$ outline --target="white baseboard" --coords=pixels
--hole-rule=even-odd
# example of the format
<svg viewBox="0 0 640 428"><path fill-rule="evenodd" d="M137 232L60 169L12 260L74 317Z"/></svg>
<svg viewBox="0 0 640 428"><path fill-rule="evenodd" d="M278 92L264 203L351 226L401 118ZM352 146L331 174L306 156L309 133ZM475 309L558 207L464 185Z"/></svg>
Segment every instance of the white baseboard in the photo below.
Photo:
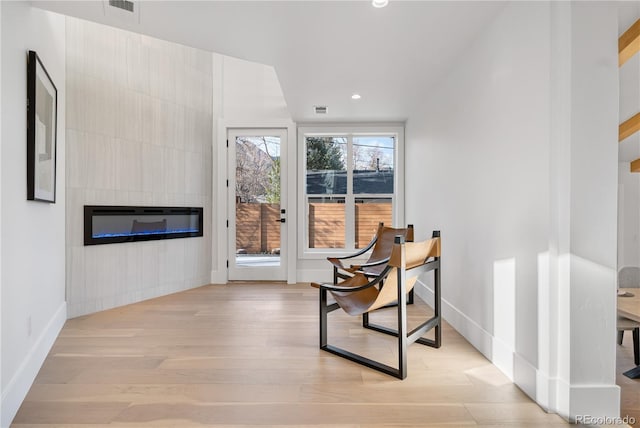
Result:
<svg viewBox="0 0 640 428"><path fill-rule="evenodd" d="M478 324L459 310L445 299L442 299L442 317L445 320L480 352L488 359L493 362L493 336L485 330ZM415 287L416 294L427 303L432 305L434 300L433 291L427 287L424 283L418 280Z"/></svg>
<svg viewBox="0 0 640 428"><path fill-rule="evenodd" d="M569 418L570 422L585 422L584 417L588 416L600 418L608 418L617 419L620 415L620 387L617 385L575 385L570 387L569 395L570 399L569 408ZM604 425L623 421L607 421L603 423L595 422L595 424Z"/></svg>
<svg viewBox="0 0 640 428"><path fill-rule="evenodd" d="M492 351L490 361L499 369L513 382L514 380L514 359L515 351L509 345L498 338L491 336L492 342Z"/></svg>
<svg viewBox="0 0 640 428"><path fill-rule="evenodd" d="M540 371L527 360L504 343L496 338L446 300L442 298L442 315L445 320L480 352L484 355L497 367L513 380L515 384L547 412L557 413L564 418L574 422L578 416L592 416L602 418L618 418L620 407L620 388L616 385L571 385L557 378L550 378ZM429 304L433 305L433 291L422 282L418 281L415 289L418 296ZM624 422L625 415L621 415L620 422Z"/></svg>
<svg viewBox="0 0 640 428"><path fill-rule="evenodd" d="M227 284L228 280L227 275L227 271L226 269L224 270L212 270L211 273L210 280L212 284Z"/></svg>
<svg viewBox="0 0 640 428"><path fill-rule="evenodd" d="M514 380L515 354L515 350L507 344L497 339L478 324L445 299L442 299L442 317L457 331L479 351L507 376L510 380ZM416 294L423 300L432 306L434 299L433 291L423 282L418 280L415 287Z"/></svg>
<svg viewBox="0 0 640 428"><path fill-rule="evenodd" d="M514 374L513 381L519 388L533 400L538 402L544 409L548 411L548 404L545 408L538 400L539 392L537 388L538 378L538 370L526 359L523 356L516 352L514 355Z"/></svg>
<svg viewBox="0 0 640 428"><path fill-rule="evenodd" d="M328 268L326 269L311 269L297 270L295 280L287 278L287 283L290 284L316 282L332 282L332 270ZM228 284L228 275L226 270L211 271L211 284Z"/></svg>
<svg viewBox="0 0 640 428"><path fill-rule="evenodd" d="M195 288L201 287L210 283L209 278L205 276L203 278L184 281L176 281L171 283L159 284L155 286L141 289L133 290L126 293L116 295L100 297L75 303L71 302L67 304L67 315L69 319L119 307L140 302L151 299Z"/></svg>
<svg viewBox="0 0 640 428"><path fill-rule="evenodd" d="M49 322L42 333L35 342L33 347L25 357L22 363L16 373L9 381L6 388L2 393L1 416L1 424L2 428L9 427L35 379L45 359L53 345L67 319L67 313L66 302L63 302Z"/></svg>
<svg viewBox="0 0 640 428"><path fill-rule="evenodd" d="M536 370L536 396L534 399L544 410L550 413L557 413L563 416L559 410L561 407L559 404L559 385L560 381L556 378L549 377L547 373L542 372L541 370Z"/></svg>
<svg viewBox="0 0 640 428"><path fill-rule="evenodd" d="M333 280L333 270L329 267L324 269L310 269L298 270L296 280L300 283L320 282L324 282L331 283Z"/></svg>

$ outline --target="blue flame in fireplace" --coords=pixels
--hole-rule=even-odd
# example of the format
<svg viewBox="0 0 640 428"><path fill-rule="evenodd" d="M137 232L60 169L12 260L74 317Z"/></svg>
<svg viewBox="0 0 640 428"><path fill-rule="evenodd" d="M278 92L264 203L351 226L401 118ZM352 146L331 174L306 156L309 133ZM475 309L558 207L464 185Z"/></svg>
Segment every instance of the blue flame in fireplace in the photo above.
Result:
<svg viewBox="0 0 640 428"><path fill-rule="evenodd" d="M164 229L160 230L155 230L132 232L106 233L102 233L92 234L92 238L105 238L122 237L141 236L162 235L166 235L184 233L197 233L199 232L198 228L184 228L180 229L172 229L168 230Z"/></svg>

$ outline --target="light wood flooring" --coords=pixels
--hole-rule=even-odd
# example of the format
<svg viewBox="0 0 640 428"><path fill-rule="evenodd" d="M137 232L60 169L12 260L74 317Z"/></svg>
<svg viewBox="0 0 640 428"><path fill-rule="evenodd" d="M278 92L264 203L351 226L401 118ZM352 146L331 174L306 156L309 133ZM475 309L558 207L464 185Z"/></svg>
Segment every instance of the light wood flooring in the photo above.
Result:
<svg viewBox="0 0 640 428"><path fill-rule="evenodd" d="M409 347L408 378L402 382L318 349L318 291L307 284L294 285L257 283L207 286L67 321L14 421L13 427L173 427L178 428L235 426L342 427L453 427L471 426L494 427L545 427L567 424L559 416L545 413L449 326L445 325L442 348L435 349L416 344ZM330 314L329 342L392 362L395 350L393 338L360 328L359 320L337 311ZM413 323L431 312L427 306L419 303L411 307ZM374 323L393 319L393 309L385 309L371 316Z"/></svg>

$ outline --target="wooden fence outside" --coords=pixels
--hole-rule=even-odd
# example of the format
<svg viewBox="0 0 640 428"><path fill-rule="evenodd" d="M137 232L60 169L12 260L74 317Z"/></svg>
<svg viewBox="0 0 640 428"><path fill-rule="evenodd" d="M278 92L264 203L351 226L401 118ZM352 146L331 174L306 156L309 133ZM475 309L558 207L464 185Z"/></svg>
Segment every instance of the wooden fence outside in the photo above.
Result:
<svg viewBox="0 0 640 428"><path fill-rule="evenodd" d="M280 225L278 222L280 218L280 204L256 203L236 203L236 249L243 249L249 254L272 253L280 250Z"/></svg>
<svg viewBox="0 0 640 428"><path fill-rule="evenodd" d="M280 208L279 204L257 203L236 203L236 248L245 250L249 254L270 253L279 251L280 245ZM334 203L309 203L309 248L345 248L345 205ZM383 222L387 225L391 224L392 214L392 208L390 203L369 203L365 204L356 204L355 209L356 218L355 227L356 248L362 248L369 242L375 233L379 222Z"/></svg>

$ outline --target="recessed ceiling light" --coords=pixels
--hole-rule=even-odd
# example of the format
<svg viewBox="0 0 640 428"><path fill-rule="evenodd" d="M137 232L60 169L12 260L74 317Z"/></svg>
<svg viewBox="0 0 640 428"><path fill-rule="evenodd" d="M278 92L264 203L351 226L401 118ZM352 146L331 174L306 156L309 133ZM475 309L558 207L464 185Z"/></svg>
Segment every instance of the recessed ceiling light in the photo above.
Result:
<svg viewBox="0 0 640 428"><path fill-rule="evenodd" d="M389 2L389 0L372 0L372 5L377 8L381 8L387 6Z"/></svg>
<svg viewBox="0 0 640 428"><path fill-rule="evenodd" d="M355 93L350 97L354 100L358 100L361 99L361 95L356 93Z"/></svg>

